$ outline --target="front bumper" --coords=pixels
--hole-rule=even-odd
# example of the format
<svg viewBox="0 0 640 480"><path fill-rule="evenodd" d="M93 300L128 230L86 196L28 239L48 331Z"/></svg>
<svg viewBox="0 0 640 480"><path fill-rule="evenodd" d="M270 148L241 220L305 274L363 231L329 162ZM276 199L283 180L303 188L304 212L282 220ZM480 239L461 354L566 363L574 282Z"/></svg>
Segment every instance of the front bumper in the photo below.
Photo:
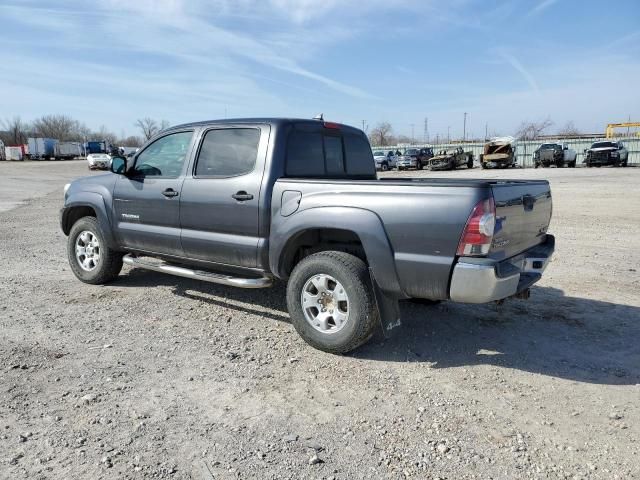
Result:
<svg viewBox="0 0 640 480"><path fill-rule="evenodd" d="M483 258L461 257L454 267L450 288L450 299L457 302L478 304L501 300L512 296L529 288L540 279L550 260L555 248L555 238L551 235L546 235L545 242L509 259L499 261Z"/></svg>

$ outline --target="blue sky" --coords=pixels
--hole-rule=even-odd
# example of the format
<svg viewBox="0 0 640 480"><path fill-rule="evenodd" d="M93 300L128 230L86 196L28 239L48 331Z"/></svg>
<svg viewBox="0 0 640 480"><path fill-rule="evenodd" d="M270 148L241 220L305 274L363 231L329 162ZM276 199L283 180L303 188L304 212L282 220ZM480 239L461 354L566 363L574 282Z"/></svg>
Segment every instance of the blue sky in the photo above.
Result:
<svg viewBox="0 0 640 480"><path fill-rule="evenodd" d="M557 128L572 120L581 131L602 132L606 123L640 118L640 8L639 0L599 1L539 0L452 0L447 2L432 0L138 0L68 1L2 0L0 7L0 44L4 45L0 70L0 119L20 114L25 121L47 113L67 113L95 128L104 125L117 133L135 133L134 119L147 116L176 123L221 117L274 116L311 117L320 112L330 119L360 126L364 119L370 127L381 121L391 121L395 132L410 135L412 123L416 138L422 138L425 116L429 119L429 136L462 134L463 112L469 112L467 131L481 137L488 122L490 133L512 134L521 121L551 118Z"/></svg>

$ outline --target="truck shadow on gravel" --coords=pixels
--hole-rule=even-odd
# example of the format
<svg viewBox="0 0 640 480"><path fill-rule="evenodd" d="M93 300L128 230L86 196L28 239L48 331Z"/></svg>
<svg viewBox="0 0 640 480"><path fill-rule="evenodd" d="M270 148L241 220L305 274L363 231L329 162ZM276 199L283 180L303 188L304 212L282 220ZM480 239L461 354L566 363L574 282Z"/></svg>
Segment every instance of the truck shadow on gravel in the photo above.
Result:
<svg viewBox="0 0 640 480"><path fill-rule="evenodd" d="M391 362L421 362L434 369L480 365L491 365L587 383L618 385L634 385L640 382L640 308L565 295L562 290L548 287L534 287L529 301L511 300L498 307L494 305L467 305L445 302L431 306L401 302L402 326L385 339L380 332L368 343L350 354L354 358L370 361ZM119 278L113 285L120 287L170 287L175 295L195 301L269 319L290 323L286 307L286 285L280 281L267 290L244 290L135 269Z"/></svg>
<svg viewBox="0 0 640 480"><path fill-rule="evenodd" d="M381 335L352 354L356 358L389 362L423 362L435 369L481 365L491 365L587 383L617 385L634 385L640 383L640 308L582 298L565 296L562 290L546 287L533 287L529 301L511 300L498 307L494 305L467 305L445 302L431 307L402 301L402 327L388 339L383 339Z"/></svg>

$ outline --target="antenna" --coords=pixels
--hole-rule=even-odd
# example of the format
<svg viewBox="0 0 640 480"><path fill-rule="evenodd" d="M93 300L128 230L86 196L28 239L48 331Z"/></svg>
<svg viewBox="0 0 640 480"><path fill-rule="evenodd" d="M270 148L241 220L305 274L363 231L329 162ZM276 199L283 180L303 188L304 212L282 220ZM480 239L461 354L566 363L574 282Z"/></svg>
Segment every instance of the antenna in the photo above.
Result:
<svg viewBox="0 0 640 480"><path fill-rule="evenodd" d="M313 116L313 120L324 121L323 114L324 113L321 113L319 114L314 117Z"/></svg>

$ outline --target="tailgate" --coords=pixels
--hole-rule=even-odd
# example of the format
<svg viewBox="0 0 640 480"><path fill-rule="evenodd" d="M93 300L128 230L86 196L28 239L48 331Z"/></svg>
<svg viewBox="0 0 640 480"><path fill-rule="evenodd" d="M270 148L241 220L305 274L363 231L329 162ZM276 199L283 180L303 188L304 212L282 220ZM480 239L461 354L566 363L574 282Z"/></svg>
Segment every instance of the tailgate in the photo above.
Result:
<svg viewBox="0 0 640 480"><path fill-rule="evenodd" d="M508 258L518 254L525 250L543 242L550 222L552 210L552 201L550 187L547 181L507 181L491 184L496 208L496 223L492 245L489 256L496 259Z"/></svg>

